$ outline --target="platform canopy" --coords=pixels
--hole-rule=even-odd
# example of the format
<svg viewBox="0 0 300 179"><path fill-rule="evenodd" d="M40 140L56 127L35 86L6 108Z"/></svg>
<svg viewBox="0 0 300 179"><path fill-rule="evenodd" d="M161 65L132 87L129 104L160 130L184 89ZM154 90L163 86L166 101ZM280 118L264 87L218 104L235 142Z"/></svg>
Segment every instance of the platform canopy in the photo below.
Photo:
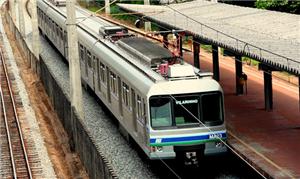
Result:
<svg viewBox="0 0 300 179"><path fill-rule="evenodd" d="M162 26L168 29L180 29L185 30L188 34L193 35L201 41L219 46L230 50L239 55L247 56L258 60L276 69L287 71L296 75L300 76L300 15L291 14L259 9L242 7L220 3L198 0L189 2L164 6L148 5L118 4L121 9L132 12L136 12L141 16Z"/></svg>

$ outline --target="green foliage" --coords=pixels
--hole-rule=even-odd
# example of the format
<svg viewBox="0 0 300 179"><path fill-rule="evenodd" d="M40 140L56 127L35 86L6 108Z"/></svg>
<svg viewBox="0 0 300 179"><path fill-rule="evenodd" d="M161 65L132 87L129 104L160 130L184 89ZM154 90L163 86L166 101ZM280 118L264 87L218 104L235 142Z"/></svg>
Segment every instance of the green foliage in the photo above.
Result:
<svg viewBox="0 0 300 179"><path fill-rule="evenodd" d="M254 7L258 8L263 9L278 11L291 13L300 14L300 0L247 0L243 1L239 0L218 0L218 2L222 2L227 4L231 4L241 6L250 7Z"/></svg>
<svg viewBox="0 0 300 179"><path fill-rule="evenodd" d="M95 6L89 6L87 9L90 11L95 12L100 9L99 7Z"/></svg>
<svg viewBox="0 0 300 179"><path fill-rule="evenodd" d="M255 1L256 0L218 0L218 2L229 4L240 6L249 7L254 7Z"/></svg>
<svg viewBox="0 0 300 179"><path fill-rule="evenodd" d="M205 45L201 44L200 47L206 51L208 52L212 52L212 46L210 45Z"/></svg>
<svg viewBox="0 0 300 179"><path fill-rule="evenodd" d="M127 13L123 11L118 7L119 6L113 5L111 7L111 14L116 14L111 16L114 17L114 18L126 21L128 21L128 22L133 24L137 19L137 17L136 16L128 15L116 15L122 13Z"/></svg>
<svg viewBox="0 0 300 179"><path fill-rule="evenodd" d="M242 57L242 61L245 62L249 65L254 66L258 66L258 65L260 62L251 58L247 57Z"/></svg>
<svg viewBox="0 0 300 179"><path fill-rule="evenodd" d="M261 9L265 9L279 11L293 13L300 14L300 1L296 0L257 0L255 4L256 7Z"/></svg>

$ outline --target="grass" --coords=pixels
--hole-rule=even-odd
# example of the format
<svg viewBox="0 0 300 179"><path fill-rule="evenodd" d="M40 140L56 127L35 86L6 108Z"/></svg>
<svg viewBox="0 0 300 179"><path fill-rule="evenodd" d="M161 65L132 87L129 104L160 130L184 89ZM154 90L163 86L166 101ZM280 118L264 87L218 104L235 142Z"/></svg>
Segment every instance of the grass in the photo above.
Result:
<svg viewBox="0 0 300 179"><path fill-rule="evenodd" d="M254 59L247 57L242 57L242 61L247 63L248 65L253 66L258 66L260 62Z"/></svg>
<svg viewBox="0 0 300 179"><path fill-rule="evenodd" d="M213 53L212 52L212 46L210 45L205 45L201 44L200 47L206 51L207 52Z"/></svg>
<svg viewBox="0 0 300 179"><path fill-rule="evenodd" d="M126 21L131 24L134 24L135 22L138 18L137 16L131 15L118 15L116 14L127 13L123 11L117 6L116 5L112 5L110 10L113 18Z"/></svg>
<svg viewBox="0 0 300 179"><path fill-rule="evenodd" d="M124 21L129 24L133 26L135 22L139 17L135 15L130 15L126 14L126 12L121 10L118 6L114 5L111 5L110 8L111 16L115 19L119 20ZM100 13L104 11L105 10L103 7L97 4L92 3L88 4L84 1L80 1L78 2L80 6L89 10L90 11L95 12L102 8L102 11L98 12ZM151 27L152 31L160 31L160 30L159 26L153 23L152 22ZM140 4L141 2L142 1L137 1L136 4ZM117 15L120 14L122 15Z"/></svg>

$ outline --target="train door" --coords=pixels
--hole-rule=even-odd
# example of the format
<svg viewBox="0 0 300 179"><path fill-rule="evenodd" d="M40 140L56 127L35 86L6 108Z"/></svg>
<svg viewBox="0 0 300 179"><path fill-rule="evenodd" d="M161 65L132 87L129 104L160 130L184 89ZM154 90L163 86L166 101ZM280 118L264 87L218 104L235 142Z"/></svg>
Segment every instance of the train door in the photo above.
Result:
<svg viewBox="0 0 300 179"><path fill-rule="evenodd" d="M145 99L142 99L142 117L141 119L143 123L142 129L140 130L141 132L141 136L143 137L142 141L143 139L143 144L146 146L148 146L149 139L148 135L149 136L148 132L147 113L146 115L147 108Z"/></svg>
<svg viewBox="0 0 300 179"><path fill-rule="evenodd" d="M121 116L123 116L123 112L122 99L122 86L120 77L118 77L118 91L119 97L118 95L119 103L119 112Z"/></svg>
<svg viewBox="0 0 300 179"><path fill-rule="evenodd" d="M97 92L98 90L99 84L98 86L99 79L98 81L99 72L98 68L99 70L98 66L99 68L98 64L98 60L99 62L98 58L94 57L94 62L93 66L94 68L93 72L94 70L93 77L94 82L93 80L94 84L94 91Z"/></svg>
<svg viewBox="0 0 300 179"><path fill-rule="evenodd" d="M68 32L64 31L64 39L63 37L64 41L63 39L64 43L64 55L67 60L68 58L68 42L67 33ZM80 52L80 46L79 48L79 54Z"/></svg>
<svg viewBox="0 0 300 179"><path fill-rule="evenodd" d="M56 34L55 36L56 32L56 26L54 21L52 19L51 22L51 36L52 42L55 46L56 44Z"/></svg>
<svg viewBox="0 0 300 179"><path fill-rule="evenodd" d="M49 20L48 16L46 16L45 21L46 21L46 25L44 31L45 29L45 33L49 38Z"/></svg>
<svg viewBox="0 0 300 179"><path fill-rule="evenodd" d="M107 85L107 98L109 103L111 103L111 99L110 86L110 71L108 67L106 67L106 75L107 79L106 77Z"/></svg>
<svg viewBox="0 0 300 179"><path fill-rule="evenodd" d="M63 31L61 27L59 27L59 36L60 46L60 50L61 54L64 54L64 40L63 42L64 38Z"/></svg>
<svg viewBox="0 0 300 179"><path fill-rule="evenodd" d="M145 119L145 106L144 99L140 98L142 97L138 95L136 97L136 110L137 126L138 140L144 145L146 145L147 141L145 130L145 124L146 126Z"/></svg>
<svg viewBox="0 0 300 179"><path fill-rule="evenodd" d="M86 57L85 52L86 51L84 46L80 44L79 47L80 45L79 49L80 47L80 65L81 73L81 77L85 80L86 73L85 72L85 55Z"/></svg>
<svg viewBox="0 0 300 179"><path fill-rule="evenodd" d="M93 80L94 82L93 75L93 69L94 67L93 68L94 61L93 63L94 59L94 55L93 57L90 51L87 51L87 78L89 86L93 89L94 87Z"/></svg>
<svg viewBox="0 0 300 179"><path fill-rule="evenodd" d="M58 47L58 49L61 53L61 49L60 46L61 48L60 41L60 35L58 34L60 34L59 30L59 26L55 23L55 31L56 43L56 47Z"/></svg>

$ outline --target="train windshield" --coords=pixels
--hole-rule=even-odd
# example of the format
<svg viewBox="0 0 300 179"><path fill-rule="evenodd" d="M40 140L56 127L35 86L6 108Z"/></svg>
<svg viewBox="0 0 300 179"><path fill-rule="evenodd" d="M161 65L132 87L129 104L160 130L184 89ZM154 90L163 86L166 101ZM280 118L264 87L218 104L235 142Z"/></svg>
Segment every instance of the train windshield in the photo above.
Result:
<svg viewBox="0 0 300 179"><path fill-rule="evenodd" d="M199 124L200 106L200 101L199 96L174 96L173 99L173 108L174 108L173 112L176 126L195 125Z"/></svg>
<svg viewBox="0 0 300 179"><path fill-rule="evenodd" d="M202 102L201 109L202 112L201 119L206 125L216 125L221 124L219 123L223 121L222 95L218 93L216 93L208 94L210 93L201 95L201 104Z"/></svg>
<svg viewBox="0 0 300 179"><path fill-rule="evenodd" d="M171 107L171 102L170 98L166 97L162 97L160 98L155 98L150 100L151 111L151 115L152 121L151 119L152 125L152 127L168 127L172 126Z"/></svg>
<svg viewBox="0 0 300 179"><path fill-rule="evenodd" d="M150 97L151 124L154 129L172 128L197 127L202 124L210 126L213 125L218 125L223 123L223 119L222 96L220 92L208 93L185 95L159 96Z"/></svg>

